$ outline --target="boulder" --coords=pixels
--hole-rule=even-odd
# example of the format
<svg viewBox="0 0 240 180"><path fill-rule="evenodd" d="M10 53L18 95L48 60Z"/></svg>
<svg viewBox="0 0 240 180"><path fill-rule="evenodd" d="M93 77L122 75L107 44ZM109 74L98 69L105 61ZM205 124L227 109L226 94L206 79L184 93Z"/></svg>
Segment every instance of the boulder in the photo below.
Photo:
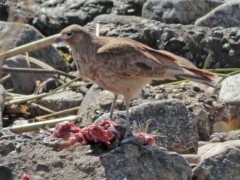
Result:
<svg viewBox="0 0 240 180"><path fill-rule="evenodd" d="M240 0L229 0L231 1L227 1L221 5L217 7L202 17L196 20L195 25L200 26L204 26L212 28L215 27L219 27L219 26L227 28L232 27L238 27L238 26L240 23Z"/></svg>
<svg viewBox="0 0 240 180"><path fill-rule="evenodd" d="M87 92L83 99L83 100L79 108L78 113L80 115L80 119L81 123L85 125L93 123L98 117L107 112L109 112L113 98L113 94L110 92L101 88L96 84L94 84Z"/></svg>
<svg viewBox="0 0 240 180"><path fill-rule="evenodd" d="M162 22L169 23L191 24L198 18L204 15L212 9L217 6L223 3L222 0L217 1L213 0L197 0L199 1L191 0L160 0L162 1L156 0L147 0L143 7L142 12L142 16L146 18L151 19L158 20Z"/></svg>
<svg viewBox="0 0 240 180"><path fill-rule="evenodd" d="M48 96L43 98L39 101L39 105L40 104L54 111L58 111L67 109L75 107L80 105L83 99L83 94L81 93L76 92L69 90L67 91L65 91L51 95Z"/></svg>
<svg viewBox="0 0 240 180"><path fill-rule="evenodd" d="M240 84L240 76L238 73L237 75L231 76L223 80L221 84L221 87L219 95L219 99L224 103L232 105L237 105L237 107L240 103L240 96L239 92Z"/></svg>
<svg viewBox="0 0 240 180"><path fill-rule="evenodd" d="M231 140L233 141L229 141L222 143L214 143L208 144L199 148L199 155L201 152L201 157L200 162L193 170L193 177L194 179L203 180L207 179L216 180L223 180L228 179L235 180L239 180L240 174L239 170L240 166L240 140Z"/></svg>
<svg viewBox="0 0 240 180"><path fill-rule="evenodd" d="M168 152L162 148L144 147L141 151L135 145L128 144L115 149L108 153L104 154L101 158L101 162L105 169L106 175L106 179L128 179L135 180L139 179L148 180L150 179L155 180L167 179L178 180L184 180L191 179L191 169L188 163L181 156L176 153Z"/></svg>
<svg viewBox="0 0 240 180"><path fill-rule="evenodd" d="M180 153L196 153L198 146L198 136L196 124L190 115L185 105L180 101L176 99L170 99L168 100L155 101L146 103L136 106L130 108L130 123L135 125L134 129L135 131L139 130L142 131L141 126L145 124L148 129L144 129L149 133L156 132L156 144L162 147L164 147L171 151L174 151ZM126 111L118 112L115 111L113 115L113 119L121 124L125 124L126 115ZM109 114L104 114L95 121L97 122L109 118Z"/></svg>
<svg viewBox="0 0 240 180"><path fill-rule="evenodd" d="M0 33L1 40L0 43L0 50L5 51L3 50L7 50L35 41L44 38L44 37L40 32L30 25L18 23L13 23L0 21L0 28L1 26ZM51 46L50 46L31 52L29 52L29 56L33 57L48 64L53 67L59 70L68 71L68 67L67 64L63 58L59 55L56 49Z"/></svg>
<svg viewBox="0 0 240 180"><path fill-rule="evenodd" d="M132 180L136 180L140 179L147 180L151 179L154 180L170 179L175 180L186 180L191 179L191 168L187 162L178 154L174 152L168 152L162 148L152 147L146 146L141 148L138 146L131 144L123 144L119 147L110 151L102 150L103 152L98 153L92 149L90 145L82 145L77 143L73 147L60 150L48 146L43 143L44 134L34 137L31 135L20 136L11 142L18 145L18 150L6 155L0 157L0 171L2 163L7 168L11 170L12 174L20 179L22 178L23 174L28 174L30 178L39 180L50 179L66 179L70 180L83 179L95 180L93 179L104 180L110 180L114 179L119 180L127 179ZM2 170L0 176L2 175Z"/></svg>
<svg viewBox="0 0 240 180"><path fill-rule="evenodd" d="M6 89L13 89L14 91L15 92L21 94L32 94L34 91L36 87L36 81L38 81L42 82L53 76L54 75L42 73L35 73L15 72L10 72L11 76L9 80L5 81L3 84ZM4 67L25 68L31 68L31 67L28 63L26 58L24 56L20 55L13 57L6 60L3 65Z"/></svg>

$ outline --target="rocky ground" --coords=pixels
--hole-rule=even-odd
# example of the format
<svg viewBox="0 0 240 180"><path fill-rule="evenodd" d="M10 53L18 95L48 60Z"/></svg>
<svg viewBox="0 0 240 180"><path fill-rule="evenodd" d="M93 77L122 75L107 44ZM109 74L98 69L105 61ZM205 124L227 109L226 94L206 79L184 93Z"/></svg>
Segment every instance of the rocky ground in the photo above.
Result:
<svg viewBox="0 0 240 180"><path fill-rule="evenodd" d="M57 33L63 28L74 23L80 24L92 32L96 32L96 24L100 23L100 36L123 36L139 41L156 49L164 49L186 58L199 67L203 67L208 56L211 60L207 68L219 73L219 85L215 89L197 84L193 82L165 82L155 81L145 87L140 94L131 101L130 108L130 121L135 132L146 132L155 136L156 146L142 146L138 143L123 143L111 150L93 145L84 145L77 143L70 147L63 141L52 142L48 140L52 129L43 125L40 130L33 132L14 133L8 129L22 125L30 125L44 115L74 108L62 117L79 114L77 124L81 127L107 118L113 97L111 93L90 82L80 80L56 93L37 99L25 101L19 101L28 98L34 94L48 93L74 79L76 68L71 62L67 63L63 56L70 61L72 56L67 55L68 49L64 47L58 47L58 51L52 46L24 55L19 55L8 59L3 63L3 68L34 68L39 67L50 70L54 69L66 72L61 76L51 73L19 72L3 69L0 73L0 126L4 126L0 133L0 180L27 179L39 180L44 179L67 179L71 180L80 179L124 179L133 180L138 179L155 180L159 179L190 180L240 180L240 129L239 97L240 79L239 71L240 63L240 30L239 25L240 13L240 1L208 0L133 0L100 0L74 1L70 0L56 1L11 1L5 0L0 2L0 50L4 51L42 38ZM122 123L125 118L123 99L119 98L117 102L116 109L113 117L116 122Z"/></svg>

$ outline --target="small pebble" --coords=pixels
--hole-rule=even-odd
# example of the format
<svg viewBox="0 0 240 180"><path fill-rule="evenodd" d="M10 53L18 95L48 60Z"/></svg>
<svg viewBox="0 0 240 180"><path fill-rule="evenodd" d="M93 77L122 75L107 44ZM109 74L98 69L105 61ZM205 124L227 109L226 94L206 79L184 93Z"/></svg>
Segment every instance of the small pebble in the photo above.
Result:
<svg viewBox="0 0 240 180"><path fill-rule="evenodd" d="M155 100L160 100L164 98L164 95L162 94L156 94L155 96Z"/></svg>
<svg viewBox="0 0 240 180"><path fill-rule="evenodd" d="M122 107L124 105L124 101L120 99L117 99L116 101L116 105L120 107Z"/></svg>
<svg viewBox="0 0 240 180"><path fill-rule="evenodd" d="M193 91L198 92L202 91L201 90L201 88L197 86L193 86Z"/></svg>
<svg viewBox="0 0 240 180"><path fill-rule="evenodd" d="M178 89L174 89L173 88L172 93L176 93L180 91Z"/></svg>

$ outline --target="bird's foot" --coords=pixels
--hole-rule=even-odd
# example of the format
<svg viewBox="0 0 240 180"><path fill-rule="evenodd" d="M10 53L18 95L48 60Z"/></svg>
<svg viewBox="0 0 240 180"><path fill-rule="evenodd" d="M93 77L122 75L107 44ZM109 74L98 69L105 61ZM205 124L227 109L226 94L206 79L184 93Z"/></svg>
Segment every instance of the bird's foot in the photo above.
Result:
<svg viewBox="0 0 240 180"><path fill-rule="evenodd" d="M121 145L130 144L138 146L139 149L143 148L142 147L142 142L137 138L133 135L129 136L128 137L123 139L120 144Z"/></svg>

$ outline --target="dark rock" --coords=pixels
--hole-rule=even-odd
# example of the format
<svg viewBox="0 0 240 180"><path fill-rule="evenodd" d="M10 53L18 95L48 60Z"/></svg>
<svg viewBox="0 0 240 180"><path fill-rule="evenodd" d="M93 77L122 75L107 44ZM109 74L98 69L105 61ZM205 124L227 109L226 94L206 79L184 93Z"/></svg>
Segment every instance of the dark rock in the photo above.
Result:
<svg viewBox="0 0 240 180"><path fill-rule="evenodd" d="M128 179L135 180L140 179L147 180L151 179L155 180L160 179L165 179L182 180L191 179L191 169L187 162L181 156L176 153L169 153L163 149L159 149L152 147L145 147L141 150L138 149L138 147L130 144L126 144L110 152L103 155L100 160L104 167L106 175L106 179Z"/></svg>
<svg viewBox="0 0 240 180"><path fill-rule="evenodd" d="M79 108L78 113L80 116L80 121L84 124L90 124L93 122L100 116L106 112L109 112L112 100L113 100L113 95L111 92L104 90L97 85L95 83L88 91L83 100Z"/></svg>
<svg viewBox="0 0 240 180"><path fill-rule="evenodd" d="M0 21L0 28L1 26L0 33L1 38L0 45L0 49L4 51L4 50L8 50L12 48L38 40L43 38L44 37L41 33L31 26L29 25L18 23L14 23L4 22ZM48 64L53 67L60 70L67 71L68 71L68 67L66 63L63 58L59 55L55 48L51 47L53 46L49 46L32 52L29 52L29 56L33 57Z"/></svg>
<svg viewBox="0 0 240 180"><path fill-rule="evenodd" d="M48 92L55 89L63 84L57 79L55 78L50 78L48 79L42 83L41 84L42 89L41 92Z"/></svg>
<svg viewBox="0 0 240 180"><path fill-rule="evenodd" d="M0 3L0 21L7 21L8 17L8 11L9 7L7 1L8 0L2 0Z"/></svg>
<svg viewBox="0 0 240 180"><path fill-rule="evenodd" d="M46 179L66 179L71 180L82 179L113 180L111 179L121 180L125 178L127 179L134 180L140 179L147 180L151 179L156 180L160 179L187 180L191 180L191 168L187 162L178 154L174 152L167 152L164 148L151 147L147 146L140 148L138 146L130 144L123 144L115 149L110 151L105 151L97 155L95 154L91 155L89 154L90 146L84 146L77 143L72 147L62 149L61 151L57 150L57 151L50 147L43 144L43 137L41 138L36 138L34 146L30 141L23 141L21 148L21 151L9 154L0 158L0 164L4 164L5 167L11 168L13 174L17 176L19 180L24 173L29 174L31 178L39 180ZM43 135L37 135L38 137Z"/></svg>
<svg viewBox="0 0 240 180"><path fill-rule="evenodd" d="M193 119L194 119L197 125L198 133L199 140L204 141L205 141L209 140L210 134L210 126L209 122L208 113L205 108L201 105L199 104L195 104L192 108Z"/></svg>
<svg viewBox="0 0 240 180"><path fill-rule="evenodd" d="M162 1L156 0L149 0L144 4L142 12L142 16L146 18L157 20L167 23L192 24L195 20L208 12L215 7L223 3L222 1L204 0L197 0L199 1L191 0L160 0Z"/></svg>
<svg viewBox="0 0 240 180"><path fill-rule="evenodd" d="M235 180L239 180L240 174L239 170L240 166L240 140L232 140L234 141L229 141L222 143L220 143L208 144L204 146L209 146L211 145L213 147L209 147L207 151L201 156L201 161L193 170L193 179L204 180L208 179L215 180L223 180L228 179ZM200 149L205 148L203 145Z"/></svg>
<svg viewBox="0 0 240 180"><path fill-rule="evenodd" d="M3 180L14 180L15 179L11 169L8 167L1 165L0 166L0 179Z"/></svg>
<svg viewBox="0 0 240 180"><path fill-rule="evenodd" d="M42 82L46 80L51 77L52 77L52 75L41 73L34 73L16 72L12 72L11 74L11 78L7 81L6 81L2 84L8 89L14 89L14 92L22 94L32 94L34 91L36 87L36 82L38 79L41 83ZM27 62L27 60L24 56L20 55L19 55L5 61L4 64L5 67L24 68L31 68Z"/></svg>
<svg viewBox="0 0 240 180"><path fill-rule="evenodd" d="M42 98L43 99L39 101L39 104L43 105L43 106L48 108L54 111L58 111L67 109L75 107L80 105L83 99L83 95L80 93L79 93L72 91L66 91L58 93Z"/></svg>
<svg viewBox="0 0 240 180"><path fill-rule="evenodd" d="M159 136L156 136L156 141L157 145L167 148L168 150L175 151L179 153L193 153L197 152L197 146L198 140L197 129L196 125L194 121L190 116L188 111L185 105L181 101L173 99L169 99L171 100L156 101L142 104L138 106L132 107L130 109L130 120L131 124L135 124L139 127L148 121L149 123L147 131L152 132L159 134ZM115 111L113 116L114 120L122 124L125 123L125 112L117 112ZM104 114L95 121L98 122L109 117L109 114Z"/></svg>
<svg viewBox="0 0 240 180"><path fill-rule="evenodd" d="M0 157L8 155L10 153L15 150L15 145L13 141L9 140L0 140Z"/></svg>
<svg viewBox="0 0 240 180"><path fill-rule="evenodd" d="M208 13L204 16L196 20L195 25L200 26L212 27L216 27L221 26L226 28L231 27L236 27L239 25L240 21L240 7L239 5L240 1L238 0L234 0L236 1L227 1L221 5L217 7Z"/></svg>

